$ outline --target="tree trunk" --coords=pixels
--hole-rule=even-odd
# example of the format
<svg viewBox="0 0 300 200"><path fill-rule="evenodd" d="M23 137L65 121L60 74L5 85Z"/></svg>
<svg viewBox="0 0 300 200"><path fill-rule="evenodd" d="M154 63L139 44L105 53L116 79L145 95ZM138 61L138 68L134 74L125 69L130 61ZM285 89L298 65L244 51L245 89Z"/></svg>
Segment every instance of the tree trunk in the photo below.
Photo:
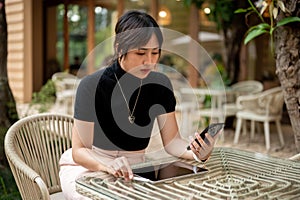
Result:
<svg viewBox="0 0 300 200"><path fill-rule="evenodd" d="M7 28L5 8L5 0L0 0L0 56L0 143L0 163L3 163L5 159L4 152L4 143L3 143L6 131L18 118L18 114L17 114L15 101L9 86L7 74Z"/></svg>
<svg viewBox="0 0 300 200"><path fill-rule="evenodd" d="M296 147L298 152L300 152L300 99L300 60L299 56L300 42L300 34L299 23L291 23L284 26L277 28L274 33L275 48L276 68L276 73L279 78L281 85L283 89L284 98L287 109L290 119L294 134ZM287 0L283 3L291 12L291 16L295 16L300 17L300 1ZM281 12L277 19L278 21L286 17L285 13Z"/></svg>
<svg viewBox="0 0 300 200"><path fill-rule="evenodd" d="M243 43L244 36L248 28L246 24L245 23L245 19L244 15L240 14L234 14L232 21L229 26L225 24L222 25L223 29L225 46L226 52L226 69L227 71L232 84L237 82L239 78L240 66L240 54ZM244 1L236 0L235 3L235 7L234 9L242 8L246 8L249 6L247 2L248 1Z"/></svg>

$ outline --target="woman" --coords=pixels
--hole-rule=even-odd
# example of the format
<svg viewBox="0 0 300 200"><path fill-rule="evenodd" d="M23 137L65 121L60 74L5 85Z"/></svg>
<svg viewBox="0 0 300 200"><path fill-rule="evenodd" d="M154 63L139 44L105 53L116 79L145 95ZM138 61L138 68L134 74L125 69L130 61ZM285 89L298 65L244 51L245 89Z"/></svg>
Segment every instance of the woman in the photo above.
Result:
<svg viewBox="0 0 300 200"><path fill-rule="evenodd" d="M188 159L205 160L210 156L215 141L210 135L206 134L209 144L205 143L196 132L195 136L200 144L195 141L189 143L181 138L179 133L175 115L175 99L170 81L165 75L154 71L161 54L161 49L163 41L163 36L156 21L148 14L137 11L129 11L122 16L117 23L115 29L116 34L114 43L115 53L112 63L107 67L85 77L79 85L76 96L74 116L74 125L72 139L72 148L63 154L60 163L61 167L60 174L64 195L68 199L79 199L84 197L75 192L75 178L91 171L101 171L109 173L116 177L122 177L128 182L134 177L130 165L144 161L145 150L149 143L154 121L156 118L165 150L170 154L182 158ZM188 144L192 150L187 150Z"/></svg>

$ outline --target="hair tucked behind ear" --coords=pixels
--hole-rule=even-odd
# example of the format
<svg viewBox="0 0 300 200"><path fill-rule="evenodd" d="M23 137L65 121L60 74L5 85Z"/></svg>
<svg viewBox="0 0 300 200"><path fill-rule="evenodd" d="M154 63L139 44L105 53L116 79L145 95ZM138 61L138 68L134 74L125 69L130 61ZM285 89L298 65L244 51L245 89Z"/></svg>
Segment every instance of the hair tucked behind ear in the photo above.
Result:
<svg viewBox="0 0 300 200"><path fill-rule="evenodd" d="M127 51L132 48L137 48L147 44L153 34L155 34L157 38L159 45L159 50L161 47L163 42L163 38L162 33L157 23L154 18L153 18L147 13L135 10L127 12L120 17L115 27L115 43L114 41L115 54L113 59L121 58L126 55Z"/></svg>

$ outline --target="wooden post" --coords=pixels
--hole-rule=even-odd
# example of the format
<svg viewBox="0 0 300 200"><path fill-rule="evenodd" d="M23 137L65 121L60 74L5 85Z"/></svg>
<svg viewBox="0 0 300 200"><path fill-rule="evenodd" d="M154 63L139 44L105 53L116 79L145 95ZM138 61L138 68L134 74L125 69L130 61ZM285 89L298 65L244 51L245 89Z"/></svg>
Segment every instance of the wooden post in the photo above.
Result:
<svg viewBox="0 0 300 200"><path fill-rule="evenodd" d="M87 73L89 74L93 72L94 70L94 63L95 65L94 58L94 53L92 52L94 48L95 44L95 37L94 39L95 31L95 21L94 4L94 0L88 0L88 19L87 38L87 48L88 52L87 53L88 57L87 64Z"/></svg>
<svg viewBox="0 0 300 200"><path fill-rule="evenodd" d="M125 1L123 0L118 0L117 6L117 10L118 14L117 15L117 19L119 19L122 15L124 11L125 7Z"/></svg>
<svg viewBox="0 0 300 200"><path fill-rule="evenodd" d="M193 66L193 64L190 64L188 70L188 78L189 82L192 87L197 87L198 85L198 77L199 77L198 73L199 73L197 69L195 68L199 67L198 64L198 54L197 47L194 45L190 44L189 49L189 59L197 66ZM198 42L198 38L199 28L198 29L199 23L199 16L198 9L194 3L190 6L189 26L189 32L190 36L193 40Z"/></svg>
<svg viewBox="0 0 300 200"><path fill-rule="evenodd" d="M68 70L69 68L69 37L68 20L67 11L68 13L68 0L65 0L64 3L64 18L63 22L64 32L64 70Z"/></svg>
<svg viewBox="0 0 300 200"><path fill-rule="evenodd" d="M151 3L150 12L152 16L156 21L158 18L159 5L158 0L152 0Z"/></svg>

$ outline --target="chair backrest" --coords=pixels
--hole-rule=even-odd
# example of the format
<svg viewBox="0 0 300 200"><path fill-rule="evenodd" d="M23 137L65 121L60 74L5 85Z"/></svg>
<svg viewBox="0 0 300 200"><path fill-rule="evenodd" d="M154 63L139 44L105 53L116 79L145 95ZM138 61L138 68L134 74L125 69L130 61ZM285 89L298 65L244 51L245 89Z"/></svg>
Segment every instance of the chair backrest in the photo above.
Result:
<svg viewBox="0 0 300 200"><path fill-rule="evenodd" d="M11 126L8 131L5 138L5 152L10 166L20 192L23 199L47 199L47 195L61 191L59 175L59 160L63 152L71 147L71 139L73 123L73 117L66 115L45 113L24 117Z"/></svg>
<svg viewBox="0 0 300 200"><path fill-rule="evenodd" d="M238 97L237 101L237 105L239 109L248 110L249 112L253 112L258 114L267 115L281 115L282 113L282 109L284 101L283 95L281 87L275 87L256 94L250 95L246 95Z"/></svg>
<svg viewBox="0 0 300 200"><path fill-rule="evenodd" d="M66 72L58 72L52 75L52 81L53 81L55 85L57 95L58 94L68 89L75 89L74 88L75 84L76 86L76 81L79 79L76 76ZM68 87L68 86L72 86L69 88Z"/></svg>
<svg viewBox="0 0 300 200"><path fill-rule="evenodd" d="M62 80L66 78L74 79L78 78L74 75L66 72L57 72L56 74L55 72L52 76L52 79L53 81L58 80Z"/></svg>
<svg viewBox="0 0 300 200"><path fill-rule="evenodd" d="M254 94L263 91L263 84L261 82L254 80L249 80L247 81L241 81L236 83L231 86L231 88L237 95L237 96L241 95Z"/></svg>

